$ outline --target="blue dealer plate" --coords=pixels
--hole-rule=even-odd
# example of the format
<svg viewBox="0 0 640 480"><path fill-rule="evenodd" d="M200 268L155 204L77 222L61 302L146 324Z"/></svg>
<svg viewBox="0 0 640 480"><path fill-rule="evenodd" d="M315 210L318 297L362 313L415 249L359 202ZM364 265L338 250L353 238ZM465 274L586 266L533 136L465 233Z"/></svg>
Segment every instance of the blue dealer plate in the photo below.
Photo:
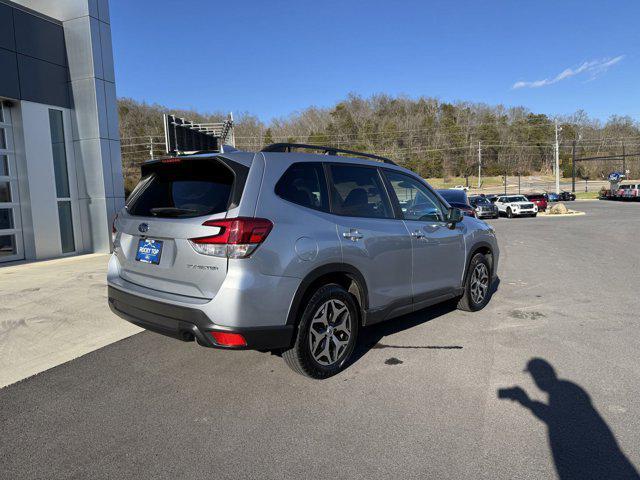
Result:
<svg viewBox="0 0 640 480"><path fill-rule="evenodd" d="M138 245L136 257L136 260L145 263L155 264L159 264L162 250L163 242L161 241L150 239L140 239Z"/></svg>

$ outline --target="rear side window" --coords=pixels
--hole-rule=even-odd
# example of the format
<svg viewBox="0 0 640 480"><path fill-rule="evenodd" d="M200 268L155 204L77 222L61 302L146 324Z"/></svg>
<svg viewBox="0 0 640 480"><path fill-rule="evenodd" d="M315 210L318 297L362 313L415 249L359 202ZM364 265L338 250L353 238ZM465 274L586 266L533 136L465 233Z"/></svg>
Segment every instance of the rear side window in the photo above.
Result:
<svg viewBox="0 0 640 480"><path fill-rule="evenodd" d="M319 210L328 211L328 200L327 189L324 175L324 171L321 163L308 162L310 163L298 163L291 165L278 182L275 189L275 193L282 198L291 202L305 207Z"/></svg>
<svg viewBox="0 0 640 480"><path fill-rule="evenodd" d="M332 208L333 212L340 215L379 218L393 218L392 210L377 169L376 168L334 164L330 166L332 182Z"/></svg>
<svg viewBox="0 0 640 480"><path fill-rule="evenodd" d="M132 194L126 210L132 215L143 216L171 217L182 218L209 215L226 211L229 204L235 176L231 170L218 161L200 159L198 160L184 160L176 163L158 164L141 181Z"/></svg>

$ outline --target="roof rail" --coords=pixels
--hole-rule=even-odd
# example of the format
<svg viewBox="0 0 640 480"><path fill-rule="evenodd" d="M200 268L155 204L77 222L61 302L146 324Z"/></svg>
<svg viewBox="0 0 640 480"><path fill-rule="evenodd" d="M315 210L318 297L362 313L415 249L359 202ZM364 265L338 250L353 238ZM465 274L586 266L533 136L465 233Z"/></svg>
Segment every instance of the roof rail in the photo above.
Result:
<svg viewBox="0 0 640 480"><path fill-rule="evenodd" d="M395 162L385 157L380 156L368 153L360 152L338 148L318 145L314 145L293 143L275 143L267 146L262 149L261 152L290 152L295 149L317 150L322 151L327 155L336 155L337 153L341 153L363 157L381 161L388 164L397 165Z"/></svg>

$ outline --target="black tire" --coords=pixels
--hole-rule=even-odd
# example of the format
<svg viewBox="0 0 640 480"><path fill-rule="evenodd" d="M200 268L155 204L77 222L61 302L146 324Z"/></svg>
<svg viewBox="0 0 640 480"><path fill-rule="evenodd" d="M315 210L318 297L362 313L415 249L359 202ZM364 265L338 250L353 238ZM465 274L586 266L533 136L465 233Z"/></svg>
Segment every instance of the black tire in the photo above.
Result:
<svg viewBox="0 0 640 480"><path fill-rule="evenodd" d="M300 316L294 340L295 340L293 347L283 352L282 356L288 366L297 373L315 379L324 379L332 376L343 370L347 364L352 354L356 344L360 321L360 313L354 297L338 284L329 284L318 288L308 301L306 306ZM334 364L324 365L315 359L311 351L310 339L312 322L320 312L321 307L331 300L335 300L345 305L350 316L350 326L351 332L346 347L339 354ZM325 342L330 341L325 338ZM335 344L331 344L336 348Z"/></svg>
<svg viewBox="0 0 640 480"><path fill-rule="evenodd" d="M536 217L537 217L537 213L535 213L531 216Z"/></svg>
<svg viewBox="0 0 640 480"><path fill-rule="evenodd" d="M513 213L510 207L508 207L506 211L506 213L507 217L511 219L512 217L513 219Z"/></svg>
<svg viewBox="0 0 640 480"><path fill-rule="evenodd" d="M485 255L481 253L477 253L471 258L465 279L464 290L463 294L459 299L457 305L458 309L469 312L474 312L483 309L489 302L491 295L491 289L493 280L490 263ZM484 295L481 301L475 301L471 292L472 286L471 286L473 274L479 264L483 264L485 266L488 276L488 284Z"/></svg>

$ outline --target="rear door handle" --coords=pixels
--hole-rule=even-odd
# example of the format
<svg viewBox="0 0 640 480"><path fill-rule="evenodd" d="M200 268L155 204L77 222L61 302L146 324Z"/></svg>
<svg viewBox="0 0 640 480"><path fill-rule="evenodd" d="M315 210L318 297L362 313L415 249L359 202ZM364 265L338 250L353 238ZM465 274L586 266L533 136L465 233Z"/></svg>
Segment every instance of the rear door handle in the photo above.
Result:
<svg viewBox="0 0 640 480"><path fill-rule="evenodd" d="M347 232L343 232L343 237L355 242L363 238L363 235L356 229L352 228Z"/></svg>

